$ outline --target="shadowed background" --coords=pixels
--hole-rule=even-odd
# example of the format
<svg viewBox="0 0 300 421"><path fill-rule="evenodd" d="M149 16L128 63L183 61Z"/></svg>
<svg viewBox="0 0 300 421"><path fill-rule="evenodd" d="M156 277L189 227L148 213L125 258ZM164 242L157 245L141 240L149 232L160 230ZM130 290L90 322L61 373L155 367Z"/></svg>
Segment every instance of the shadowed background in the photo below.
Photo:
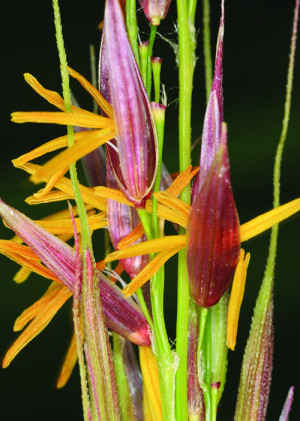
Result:
<svg viewBox="0 0 300 421"><path fill-rule="evenodd" d="M241 222L245 222L272 207L272 181L273 161L282 121L293 8L295 2L287 0L271 2L264 1L240 2L227 0L225 16L224 79L225 119L228 124L228 137L233 189ZM38 188L31 185L26 174L12 167L10 160L55 137L64 134L64 128L32 124L18 125L10 123L11 111L49 110L53 109L25 83L22 74L30 71L46 88L61 91L58 56L56 48L51 1L7 1L2 6L3 20L10 25L2 25L1 109L0 197L36 220L56 210L56 206L29 207L23 200ZM68 385L61 391L56 391L55 382L63 356L71 337L72 327L70 303L62 308L42 334L26 347L7 369L0 371L0 419L5 421L26 420L82 420L80 389L77 366ZM280 227L275 284L275 345L273 377L267 420L278 420L289 386L296 385L295 398L290 420L300 420L298 347L299 323L299 256L300 216L295 216ZM253 307L262 277L268 249L269 232L245 244L246 250L252 252L238 335L236 352L229 352L229 363L226 388L220 406L219 415L221 420L232 420L239 381L239 368L251 320ZM101 33L96 28L103 17L103 0L76 1L64 0L61 4L63 28L69 65L90 79L89 45L93 43L98 53ZM0 255L1 272L0 289L0 320L1 326L0 357L17 336L13 331L13 323L17 316L43 294L49 282L33 274L23 285L17 285L11 280L18 266ZM282 165L282 203L300 196L299 179L300 139L300 62L298 53L296 61L295 80L290 127ZM168 100L165 152L165 161L171 173L178 170L177 138L177 74L172 47L158 38L153 53L163 56L162 82L166 84ZM195 71L193 118L193 140L200 136L205 107L205 99L202 52L202 30L198 34L197 65ZM176 264L174 258L167 266L167 291L166 314L171 339L175 336ZM158 31L176 41L176 11L173 3L169 15ZM212 53L216 41L220 10L219 1L211 0ZM75 95L82 107L91 109L91 100L77 85L71 84ZM11 234L1 223L0 238L10 238ZM199 164L199 145L193 153L193 164ZM102 259L103 251L95 240L97 258ZM140 22L145 27L145 19L140 12ZM203 15L199 9L198 24Z"/></svg>

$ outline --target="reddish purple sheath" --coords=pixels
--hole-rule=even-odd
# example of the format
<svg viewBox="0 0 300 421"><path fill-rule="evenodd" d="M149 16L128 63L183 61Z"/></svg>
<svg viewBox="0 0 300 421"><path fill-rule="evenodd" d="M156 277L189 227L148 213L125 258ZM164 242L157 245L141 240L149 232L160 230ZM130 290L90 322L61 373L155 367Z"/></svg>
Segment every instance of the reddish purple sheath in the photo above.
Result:
<svg viewBox="0 0 300 421"><path fill-rule="evenodd" d="M145 207L145 201L151 193L157 170L157 160L158 156L156 132L148 98L127 35L123 15L118 0L107 0L105 10L104 40L105 58L107 66L108 86L114 113L117 134L116 138L115 147L108 146L108 156L113 171L120 188L128 199L134 203L136 207Z"/></svg>
<svg viewBox="0 0 300 421"><path fill-rule="evenodd" d="M200 191L195 198L190 213L187 228L187 262L191 292L196 302L202 307L210 307L217 303L229 287L238 260L240 248L239 221L231 187L228 157L225 134L210 170Z"/></svg>

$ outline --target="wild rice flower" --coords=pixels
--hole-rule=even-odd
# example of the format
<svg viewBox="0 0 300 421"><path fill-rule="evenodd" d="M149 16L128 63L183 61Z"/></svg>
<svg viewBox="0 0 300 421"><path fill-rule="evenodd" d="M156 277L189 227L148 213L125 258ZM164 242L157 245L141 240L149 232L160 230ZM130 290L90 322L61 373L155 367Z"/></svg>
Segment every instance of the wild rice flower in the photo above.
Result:
<svg viewBox="0 0 300 421"><path fill-rule="evenodd" d="M159 25L161 20L165 18L169 9L171 2L171 0L139 0L139 2L147 18L152 24L153 25L157 26Z"/></svg>
<svg viewBox="0 0 300 421"><path fill-rule="evenodd" d="M229 168L226 139L226 132L224 132L215 159L200 191L196 196L190 211L187 228L187 262L191 292L196 302L202 307L210 307L216 304L227 290L231 282L239 256L240 246L239 222L231 187L229 175Z"/></svg>
<svg viewBox="0 0 300 421"><path fill-rule="evenodd" d="M12 358L34 337L46 326L63 303L74 293L75 283L76 253L69 245L42 228L21 213L7 205L1 199L0 204L0 214L6 224L28 245L29 249L13 242L1 242L0 251L10 258L51 279L55 282L37 306L36 319L32 323L36 330L30 325L17 340L13 347L13 351L7 354L5 365L8 365ZM96 270L96 275L99 281L99 288L101 300L106 320L107 327L117 332L132 341L142 346L149 346L151 343L149 326L139 306L132 300L126 300L118 287L106 278L100 271ZM42 308L45 302L49 302L49 309ZM57 293L63 294L61 301L56 297ZM39 316L39 311L43 312L43 316ZM64 288L56 283L64 284ZM39 262L40 260L46 268Z"/></svg>
<svg viewBox="0 0 300 421"><path fill-rule="evenodd" d="M125 196L137 207L145 207L145 201L150 195L156 176L158 156L156 132L147 94L136 63L128 38L125 27L123 15L118 0L107 0L105 9L104 46L102 52L105 56L107 64L108 81L116 128L116 143L108 146L108 157L117 181Z"/></svg>

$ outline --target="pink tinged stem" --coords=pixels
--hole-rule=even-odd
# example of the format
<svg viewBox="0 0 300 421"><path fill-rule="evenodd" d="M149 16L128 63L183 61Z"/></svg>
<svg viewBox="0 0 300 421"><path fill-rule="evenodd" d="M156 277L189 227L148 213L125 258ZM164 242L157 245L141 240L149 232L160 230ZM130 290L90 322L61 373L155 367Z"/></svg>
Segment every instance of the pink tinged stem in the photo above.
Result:
<svg viewBox="0 0 300 421"><path fill-rule="evenodd" d="M83 284L82 317L84 334L84 346L88 370L90 387L93 397L91 401L95 419L113 419L118 420L120 419L118 395L111 349L107 331L105 324L104 314L100 297L97 280L95 278L95 272L89 249L87 249L85 255L85 262L83 276L86 278Z"/></svg>
<svg viewBox="0 0 300 421"><path fill-rule="evenodd" d="M146 92L133 54L130 46L125 27L123 15L118 0L107 0L105 10L104 41L110 93L112 102L117 133L116 150L110 146L108 156L114 173L121 189L129 200L137 206L143 207L146 199L150 195L157 169L157 143L155 126Z"/></svg>
<svg viewBox="0 0 300 421"><path fill-rule="evenodd" d="M255 318L255 325L252 324L251 330L245 351L242 367L242 370L235 416L234 421L242 419L248 420L265 421L271 380L273 357L273 297L271 296L268 306L262 319L257 324Z"/></svg>
<svg viewBox="0 0 300 421"><path fill-rule="evenodd" d="M290 387L286 400L281 414L280 417L279 421L288 421L289 416L293 400L294 394L294 386Z"/></svg>
<svg viewBox="0 0 300 421"><path fill-rule="evenodd" d="M239 222L230 182L230 175L226 139L226 131L224 131L222 141L211 168L201 189L197 195L191 208L187 228L187 263L191 292L196 302L202 307L210 307L217 303L229 287L238 260L240 247Z"/></svg>
<svg viewBox="0 0 300 421"><path fill-rule="evenodd" d="M200 160L200 171L197 176L192 191L192 202L201 189L217 152L221 141L222 125L224 120L223 99L223 90L222 86L223 74L223 49L224 27L224 2L222 2L222 13L221 17L217 44L216 53L214 78L206 110L203 127Z"/></svg>
<svg viewBox="0 0 300 421"><path fill-rule="evenodd" d="M46 267L51 270L72 293L75 293L76 263L76 252L67 244L42 228L21 213L5 204L1 199L0 202L0 214L4 221L34 252ZM140 346L151 346L150 332L150 328L139 306L131 299L126 299L119 288L115 285L99 271L95 271L99 282L100 296L106 320L107 327Z"/></svg>

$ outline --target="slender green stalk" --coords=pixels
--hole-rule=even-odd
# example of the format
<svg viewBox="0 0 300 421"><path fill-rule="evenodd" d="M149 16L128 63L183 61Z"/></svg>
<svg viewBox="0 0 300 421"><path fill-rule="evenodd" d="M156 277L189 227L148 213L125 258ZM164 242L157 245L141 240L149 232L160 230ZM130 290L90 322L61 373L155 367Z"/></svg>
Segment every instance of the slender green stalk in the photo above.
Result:
<svg viewBox="0 0 300 421"><path fill-rule="evenodd" d="M151 101L151 97L152 79L152 69L151 58L153 54L153 47L156 35L157 30L157 26L151 24L148 53L147 66L147 78L146 89L149 100Z"/></svg>
<svg viewBox="0 0 300 421"><path fill-rule="evenodd" d="M54 19L55 25L57 45L61 67L61 73L64 99L66 112L71 112L71 97L69 83L69 77L67 69L67 60L64 45L58 0L53 0ZM90 233L86 212L79 188L75 163L70 165L70 177L71 177L74 195L81 223L83 245L86 249L86 246L91 244ZM88 420L89 400L86 379L87 377L82 348L82 344L78 339L81 335L79 326L76 324L77 320L74 320L77 342L77 349L81 383L82 399L84 419L86 421ZM71 147L74 143L74 130L72 126L67 126L68 140L68 146Z"/></svg>
<svg viewBox="0 0 300 421"><path fill-rule="evenodd" d="M293 79L295 60L296 43L297 35L297 29L299 9L299 0L296 0L293 28L291 41L289 61L286 89L286 96L284 110L284 116L282 124L282 129L275 157L273 177L273 185L274 189L273 194L273 208L280 206L280 184L281 164L283 152L288 130L291 106L291 99L293 83ZM276 256L278 232L278 224L272 227L268 259L264 278L269 280L270 286L273 282L275 261ZM271 287L269 292L271 295Z"/></svg>
<svg viewBox="0 0 300 421"><path fill-rule="evenodd" d="M193 83L194 59L194 53L195 43L193 26L189 19L187 3L185 0L177 0L178 26L179 50L178 49L179 69L179 162L180 172L184 171L191 163L191 106ZM175 418L182 421L187 420L187 361L188 346L187 342L188 330L189 289L188 276L186 262L186 250L184 249L178 253L178 284L176 344L176 350L179 360L179 366L176 373L175 398ZM182 192L180 196L183 201L190 204L190 184ZM183 234L185 231L181 228L179 234Z"/></svg>
<svg viewBox="0 0 300 421"><path fill-rule="evenodd" d="M211 46L210 23L210 0L203 0L203 45L204 61L205 75L206 95L207 103L209 98L212 82L212 69Z"/></svg>
<svg viewBox="0 0 300 421"><path fill-rule="evenodd" d="M154 353L158 363L162 405L163 419L172 421L174 418L174 372L175 370L173 357L168 338L165 323L163 308L164 278L164 269L162 268L150 279L150 286L151 302L153 317L153 324L154 328L153 332L154 340ZM154 238L149 217L145 210L138 210L139 215L145 231L148 240ZM150 253L149 258L151 259L155 256Z"/></svg>
<svg viewBox="0 0 300 421"><path fill-rule="evenodd" d="M138 67L140 67L140 62L138 46L137 38L138 30L136 14L136 0L127 0L126 3L126 28L129 39Z"/></svg>
<svg viewBox="0 0 300 421"><path fill-rule="evenodd" d="M66 112L71 112L71 97L69 83L69 76L67 68L67 60L64 46L58 1L59 0L53 0L53 6L55 19L56 37L59 56L61 67L61 71L63 94ZM83 249L85 250L87 246L91 249L91 239L87 216L79 187L79 184L77 175L76 164L72 163L69 168L76 205L77 205L78 213L81 222L82 244ZM74 130L72 126L67 126L68 140L68 146L70 147L74 145Z"/></svg>
<svg viewBox="0 0 300 421"><path fill-rule="evenodd" d="M161 61L153 61L152 64L153 79L154 87L154 102L159 103L160 101L160 83L161 65Z"/></svg>
<svg viewBox="0 0 300 421"><path fill-rule="evenodd" d="M148 58L148 54L149 44L145 42L146 43L141 43L139 46L140 66L140 71L143 82L145 87L147 86L147 72Z"/></svg>
<svg viewBox="0 0 300 421"><path fill-rule="evenodd" d="M97 72L96 57L94 45L91 44L90 47L90 60L91 78L91 82L94 87L97 88ZM98 109L98 105L94 98L93 99L93 113L97 114L99 112Z"/></svg>
<svg viewBox="0 0 300 421"><path fill-rule="evenodd" d="M165 117L165 109L159 109L153 109L153 114L155 122L157 135L158 147L158 164L156 177L153 189L154 193L159 191L161 182L162 162L162 157L164 137ZM160 238L159 219L157 216L157 199L153 196L152 203L153 201L152 218L155 238Z"/></svg>
<svg viewBox="0 0 300 421"><path fill-rule="evenodd" d="M194 24L195 18L195 16L197 4L197 0L189 0L188 13L190 21L192 21Z"/></svg>
<svg viewBox="0 0 300 421"><path fill-rule="evenodd" d="M206 322L209 309L205 308L200 308L199 327L198 344L197 349L197 353L198 359L200 358L200 354L202 349L204 334L206 327Z"/></svg>

